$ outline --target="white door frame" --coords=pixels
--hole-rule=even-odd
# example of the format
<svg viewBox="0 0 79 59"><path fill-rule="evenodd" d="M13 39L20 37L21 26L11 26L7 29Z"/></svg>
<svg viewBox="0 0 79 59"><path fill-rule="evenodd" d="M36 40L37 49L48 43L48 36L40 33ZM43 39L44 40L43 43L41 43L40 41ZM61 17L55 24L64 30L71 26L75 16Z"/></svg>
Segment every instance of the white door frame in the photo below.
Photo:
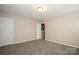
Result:
<svg viewBox="0 0 79 59"><path fill-rule="evenodd" d="M42 23L38 22L36 24L36 39L41 39L41 24Z"/></svg>

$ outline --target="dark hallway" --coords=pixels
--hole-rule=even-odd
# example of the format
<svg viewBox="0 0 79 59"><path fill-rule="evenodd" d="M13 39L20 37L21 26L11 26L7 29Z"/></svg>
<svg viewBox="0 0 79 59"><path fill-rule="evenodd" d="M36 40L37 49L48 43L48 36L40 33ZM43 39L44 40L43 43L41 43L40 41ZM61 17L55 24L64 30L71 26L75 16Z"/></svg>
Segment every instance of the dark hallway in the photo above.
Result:
<svg viewBox="0 0 79 59"><path fill-rule="evenodd" d="M41 35L42 39L46 40L45 39L45 24L43 22L41 25Z"/></svg>

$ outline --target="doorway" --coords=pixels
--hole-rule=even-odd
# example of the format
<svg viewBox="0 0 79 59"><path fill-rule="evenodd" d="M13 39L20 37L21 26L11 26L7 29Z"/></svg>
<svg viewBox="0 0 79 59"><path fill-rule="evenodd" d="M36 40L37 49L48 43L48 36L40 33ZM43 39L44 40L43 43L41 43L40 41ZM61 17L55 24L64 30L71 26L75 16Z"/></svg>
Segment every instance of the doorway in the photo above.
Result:
<svg viewBox="0 0 79 59"><path fill-rule="evenodd" d="M45 24L43 22L41 25L41 36L44 41L45 39Z"/></svg>
<svg viewBox="0 0 79 59"><path fill-rule="evenodd" d="M43 23L39 23L39 21L36 25L36 39L41 39L45 40L45 24Z"/></svg>

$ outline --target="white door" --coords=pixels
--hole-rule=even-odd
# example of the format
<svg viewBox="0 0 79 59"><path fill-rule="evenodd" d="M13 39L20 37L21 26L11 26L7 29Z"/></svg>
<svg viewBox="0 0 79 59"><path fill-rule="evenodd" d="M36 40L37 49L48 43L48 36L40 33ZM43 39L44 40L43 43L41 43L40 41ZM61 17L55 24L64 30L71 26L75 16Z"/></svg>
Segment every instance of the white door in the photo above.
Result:
<svg viewBox="0 0 79 59"><path fill-rule="evenodd" d="M41 39L41 23L37 23L36 26L36 39Z"/></svg>
<svg viewBox="0 0 79 59"><path fill-rule="evenodd" d="M0 46L9 44L13 43L13 19L9 18L4 17L6 18L2 17L0 17Z"/></svg>

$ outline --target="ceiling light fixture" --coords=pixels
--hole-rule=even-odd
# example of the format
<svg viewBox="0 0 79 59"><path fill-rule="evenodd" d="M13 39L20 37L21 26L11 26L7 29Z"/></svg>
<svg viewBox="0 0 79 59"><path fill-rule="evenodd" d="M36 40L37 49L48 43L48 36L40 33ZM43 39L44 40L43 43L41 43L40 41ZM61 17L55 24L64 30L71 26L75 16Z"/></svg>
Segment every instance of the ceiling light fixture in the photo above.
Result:
<svg viewBox="0 0 79 59"><path fill-rule="evenodd" d="M40 11L44 11L44 8L42 7L37 7L37 10Z"/></svg>
<svg viewBox="0 0 79 59"><path fill-rule="evenodd" d="M35 7L36 11L38 11L43 12L47 10L47 7L42 5L37 6Z"/></svg>

